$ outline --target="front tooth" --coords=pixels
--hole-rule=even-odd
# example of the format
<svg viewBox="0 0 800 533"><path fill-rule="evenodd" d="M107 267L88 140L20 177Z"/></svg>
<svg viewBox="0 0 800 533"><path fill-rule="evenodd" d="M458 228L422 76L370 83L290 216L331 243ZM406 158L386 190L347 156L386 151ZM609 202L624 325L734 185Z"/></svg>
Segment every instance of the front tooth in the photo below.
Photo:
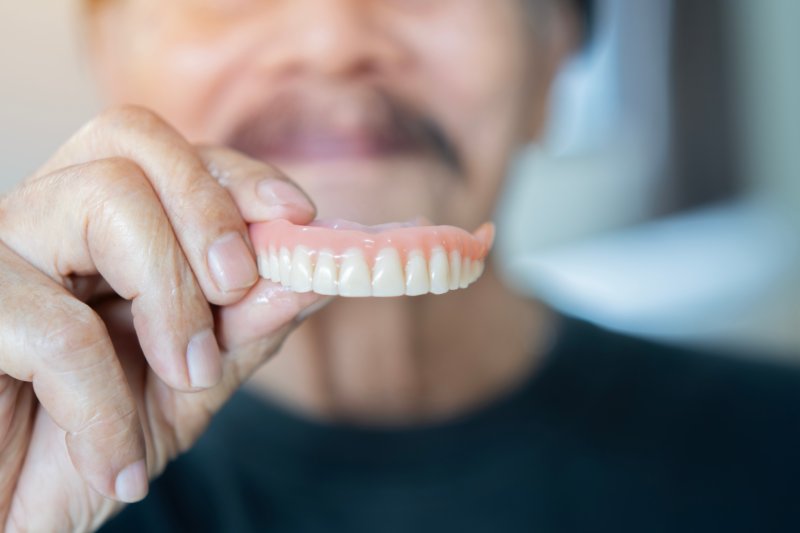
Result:
<svg viewBox="0 0 800 533"><path fill-rule="evenodd" d="M289 287L291 279L292 259L289 251L285 246L280 249L279 261L280 265L280 281L283 286Z"/></svg>
<svg viewBox="0 0 800 533"><path fill-rule="evenodd" d="M429 292L430 287L429 282L429 277L426 260L421 251L413 251L409 253L408 260L406 267L406 290L405 294L411 296L421 295Z"/></svg>
<svg viewBox="0 0 800 533"><path fill-rule="evenodd" d="M449 266L446 252L441 248L437 248L432 251L429 265L430 285L430 291L434 294L442 294L448 292L449 288Z"/></svg>
<svg viewBox="0 0 800 533"><path fill-rule="evenodd" d="M399 254L394 248L385 248L377 254L373 270L372 289L372 295L378 297L387 297L400 296L405 294L405 285L403 272Z"/></svg>
<svg viewBox="0 0 800 533"><path fill-rule="evenodd" d="M470 277L472 270L472 263L469 257L464 257L462 261L460 276L460 280L459 287L463 289L467 287L470 283Z"/></svg>
<svg viewBox="0 0 800 533"><path fill-rule="evenodd" d="M450 254L450 268L451 268L449 280L449 290L455 290L459 288L460 280L460 274L462 261L461 256L459 251L453 250Z"/></svg>
<svg viewBox="0 0 800 533"><path fill-rule="evenodd" d="M323 295L338 295L337 282L337 268L335 259L333 253L329 250L321 250L318 255L317 262L315 267L312 287L314 292Z"/></svg>
<svg viewBox="0 0 800 533"><path fill-rule="evenodd" d="M304 246L297 246L294 251L292 262L292 266L291 289L296 292L303 293L312 291L312 276L313 272L311 258L311 251Z"/></svg>
<svg viewBox="0 0 800 533"><path fill-rule="evenodd" d="M362 252L357 249L350 249L344 254L339 273L338 285L339 291L339 295L344 296L358 297L371 295L371 288L370 273Z"/></svg>
<svg viewBox="0 0 800 533"><path fill-rule="evenodd" d="M259 274L261 278L268 279L270 278L269 265L269 255L267 251L258 253L257 263Z"/></svg>
<svg viewBox="0 0 800 533"><path fill-rule="evenodd" d="M270 277L271 281L276 282L276 283L280 281L280 264L278 254L274 246L270 245L269 250L269 265Z"/></svg>

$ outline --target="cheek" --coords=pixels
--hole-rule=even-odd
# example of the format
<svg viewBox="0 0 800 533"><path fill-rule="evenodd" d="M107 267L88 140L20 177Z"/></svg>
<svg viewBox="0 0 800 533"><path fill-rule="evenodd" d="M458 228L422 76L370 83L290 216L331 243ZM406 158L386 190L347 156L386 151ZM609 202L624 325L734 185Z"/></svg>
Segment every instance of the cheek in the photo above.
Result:
<svg viewBox="0 0 800 533"><path fill-rule="evenodd" d="M509 159L516 149L527 141L531 104L536 97L532 92L531 61L528 52L529 31L520 20L519 6L510 2L474 2L463 0L459 10L455 8L447 16L416 29L407 29L406 40L413 45L424 85L417 89L459 148L464 167L464 186L449 199L455 217L460 219L478 212L477 219L486 216L492 211Z"/></svg>
<svg viewBox="0 0 800 533"><path fill-rule="evenodd" d="M161 115L191 141L198 143L219 143L224 137L237 110L241 105L231 105L237 101L224 95L231 87L235 87L239 68L253 39L248 27L235 32L174 19L168 14L160 16L158 22L150 25L146 34L137 36L125 62L127 70L120 78L126 83L113 94L115 103L134 103L152 109Z"/></svg>

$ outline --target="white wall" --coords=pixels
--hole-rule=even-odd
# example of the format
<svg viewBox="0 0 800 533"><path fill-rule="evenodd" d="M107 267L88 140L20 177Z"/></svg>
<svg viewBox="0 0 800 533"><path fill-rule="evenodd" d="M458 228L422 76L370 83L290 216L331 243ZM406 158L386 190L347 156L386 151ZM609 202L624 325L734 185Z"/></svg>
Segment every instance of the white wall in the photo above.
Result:
<svg viewBox="0 0 800 533"><path fill-rule="evenodd" d="M0 4L0 191L5 190L40 166L54 150L95 113L98 107L87 67L83 61L81 36L75 0L2 0Z"/></svg>

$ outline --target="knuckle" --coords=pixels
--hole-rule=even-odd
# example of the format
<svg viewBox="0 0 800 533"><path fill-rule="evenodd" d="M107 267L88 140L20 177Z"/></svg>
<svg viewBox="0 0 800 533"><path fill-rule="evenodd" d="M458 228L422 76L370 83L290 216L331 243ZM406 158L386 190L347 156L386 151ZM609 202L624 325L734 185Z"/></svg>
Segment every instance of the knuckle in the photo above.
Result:
<svg viewBox="0 0 800 533"><path fill-rule="evenodd" d="M112 442L117 444L138 440L136 429L138 425L138 411L133 400L127 393L127 389L119 389L110 397L106 397L105 405L91 410L91 414L84 419L71 433L75 435L90 434L95 439L107 443Z"/></svg>
<svg viewBox="0 0 800 533"><path fill-rule="evenodd" d="M204 179L195 179L187 184L181 200L182 205L187 212L192 211L202 216L202 223L212 227L218 226L227 228L233 221L238 222L240 218L238 211L229 192L212 180Z"/></svg>
<svg viewBox="0 0 800 533"><path fill-rule="evenodd" d="M144 172L134 161L123 157L112 157L106 159L98 160L91 163L93 173L108 181L116 182L121 180L123 184L130 181L144 178Z"/></svg>
<svg viewBox="0 0 800 533"><path fill-rule="evenodd" d="M105 130L109 128L124 128L128 129L132 128L149 130L149 129L165 127L165 123L161 117L151 110L144 107L127 104L109 108L96 117L90 124L97 129Z"/></svg>
<svg viewBox="0 0 800 533"><path fill-rule="evenodd" d="M69 296L56 297L50 302L47 317L47 321L41 340L44 348L41 352L50 368L57 371L61 365L74 371L76 363L81 363L75 358L82 355L89 364L95 364L89 359L99 350L111 354L110 342L104 322L89 306Z"/></svg>
<svg viewBox="0 0 800 533"><path fill-rule="evenodd" d="M146 195L152 196L152 191L144 171L132 160L121 157L113 157L92 162L87 165L84 170L88 178L85 182L90 187L90 191L96 195L96 199L104 205L110 200L121 200L130 201L132 197Z"/></svg>

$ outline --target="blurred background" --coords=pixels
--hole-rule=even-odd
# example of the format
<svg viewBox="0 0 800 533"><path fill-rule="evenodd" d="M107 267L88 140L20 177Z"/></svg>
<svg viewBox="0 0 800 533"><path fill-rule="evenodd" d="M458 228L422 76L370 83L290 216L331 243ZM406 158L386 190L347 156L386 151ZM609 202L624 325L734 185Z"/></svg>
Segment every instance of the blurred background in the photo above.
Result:
<svg viewBox="0 0 800 533"><path fill-rule="evenodd" d="M718 345L780 358L800 354L800 73L800 1L787 0L597 0L591 41L563 71L553 91L550 127L545 140L521 153L511 172L506 196L496 217L499 226L498 257L511 280L522 290L538 295L557 308L615 329L678 343ZM33 0L0 3L0 125L0 192L29 174L102 106L94 92L83 51L76 1Z"/></svg>

